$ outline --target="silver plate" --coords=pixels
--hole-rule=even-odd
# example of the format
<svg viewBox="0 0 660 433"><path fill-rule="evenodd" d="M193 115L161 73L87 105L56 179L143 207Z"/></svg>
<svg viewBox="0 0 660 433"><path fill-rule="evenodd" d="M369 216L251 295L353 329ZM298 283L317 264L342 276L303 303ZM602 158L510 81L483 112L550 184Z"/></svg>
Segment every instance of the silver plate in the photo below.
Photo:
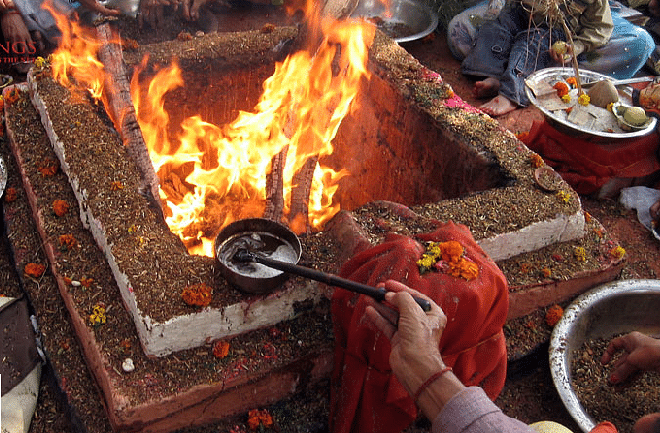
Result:
<svg viewBox="0 0 660 433"><path fill-rule="evenodd" d="M550 341L549 356L552 379L562 401L570 414L585 433L590 432L599 420L592 419L582 406L572 386L571 373L571 365L573 354L585 341L600 338L608 338L616 334L630 332L634 330L657 337L660 333L660 280L624 280L602 285L578 297L565 311L563 316L553 330Z"/></svg>
<svg viewBox="0 0 660 433"><path fill-rule="evenodd" d="M351 15L351 17L361 17L373 20L377 19L378 23L377 27L393 39L398 43L412 41L423 38L433 32L438 27L438 15L422 1L406 0L391 0L389 3L389 11L385 5L386 2L382 0L360 0L356 8ZM396 36L396 30L399 26L410 30L407 35Z"/></svg>
<svg viewBox="0 0 660 433"><path fill-rule="evenodd" d="M8 174L5 163L2 157L0 155L0 198L3 196L7 181Z"/></svg>
<svg viewBox="0 0 660 433"><path fill-rule="evenodd" d="M561 131L570 135L587 140L605 143L620 139L625 139L644 136L652 132L656 126L657 119L652 117L648 125L644 128L639 130L628 132L610 132L600 131L584 128L558 116L551 111L541 105L533 93L532 88L542 82L547 82L553 80L557 77L564 79L575 75L573 68L552 67L540 70L530 75L526 80L525 92L531 103L541 111L549 123ZM632 106L632 88L628 86L617 86L621 105ZM605 75L587 70L580 70L580 74L581 82L590 82L609 78Z"/></svg>

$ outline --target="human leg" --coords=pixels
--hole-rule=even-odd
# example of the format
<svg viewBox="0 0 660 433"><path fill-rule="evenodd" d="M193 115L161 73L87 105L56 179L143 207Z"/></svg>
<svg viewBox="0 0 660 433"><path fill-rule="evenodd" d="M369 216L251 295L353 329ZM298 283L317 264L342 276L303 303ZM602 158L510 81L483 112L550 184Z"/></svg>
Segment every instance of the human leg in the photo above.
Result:
<svg viewBox="0 0 660 433"><path fill-rule="evenodd" d="M447 33L446 38L450 51L455 58L462 61L473 48L476 38L479 29L484 22L495 19L504 5L504 1L496 0L485 0L454 16L450 21L447 27Z"/></svg>
<svg viewBox="0 0 660 433"><path fill-rule="evenodd" d="M579 57L579 66L585 69L607 75L617 79L631 78L643 67L655 48L655 43L651 35L644 29L631 23L613 10L612 15L614 27L610 40L606 45L595 50L584 54Z"/></svg>

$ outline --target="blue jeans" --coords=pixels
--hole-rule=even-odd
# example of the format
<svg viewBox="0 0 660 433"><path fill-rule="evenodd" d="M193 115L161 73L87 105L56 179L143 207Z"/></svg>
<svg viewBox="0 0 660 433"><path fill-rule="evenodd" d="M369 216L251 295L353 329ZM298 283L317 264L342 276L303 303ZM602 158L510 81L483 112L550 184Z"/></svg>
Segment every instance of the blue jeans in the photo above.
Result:
<svg viewBox="0 0 660 433"><path fill-rule="evenodd" d="M506 5L502 11L495 19L485 22L481 27L474 42L474 47L462 62L462 74L480 77L492 77L498 79L500 83L499 93L505 96L513 102L520 106L526 106L530 104L525 92L525 78L536 71L550 66L554 66L554 62L548 52L548 47L557 40L564 40L564 32L558 29L550 29L546 27L529 27L529 15L518 2L511 2Z"/></svg>

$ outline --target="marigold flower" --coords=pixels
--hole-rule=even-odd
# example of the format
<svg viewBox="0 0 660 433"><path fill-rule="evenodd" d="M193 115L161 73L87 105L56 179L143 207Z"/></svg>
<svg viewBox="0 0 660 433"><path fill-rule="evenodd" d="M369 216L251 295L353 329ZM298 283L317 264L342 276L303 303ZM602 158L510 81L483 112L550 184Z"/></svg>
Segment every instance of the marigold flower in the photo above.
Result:
<svg viewBox="0 0 660 433"><path fill-rule="evenodd" d="M83 287L88 288L93 284L94 280L95 279L91 278L83 277L80 281L80 282Z"/></svg>
<svg viewBox="0 0 660 433"><path fill-rule="evenodd" d="M585 222L590 223L592 219L592 217L589 212L584 212Z"/></svg>
<svg viewBox="0 0 660 433"><path fill-rule="evenodd" d="M52 204L53 209L55 214L59 217L63 216L68 212L69 208L69 203L64 200L54 200Z"/></svg>
<svg viewBox="0 0 660 433"><path fill-rule="evenodd" d="M52 176L56 174L59 168L59 161L51 159L48 159L40 162L37 168L40 173L45 177L48 176Z"/></svg>
<svg viewBox="0 0 660 433"><path fill-rule="evenodd" d="M572 76L567 78L566 79L566 83L574 87L577 86L577 82L576 77Z"/></svg>
<svg viewBox="0 0 660 433"><path fill-rule="evenodd" d="M567 84L561 81L556 83L553 86L554 89L557 90L557 95L561 98L562 98L569 93L569 88Z"/></svg>
<svg viewBox="0 0 660 433"><path fill-rule="evenodd" d="M574 250L574 255L578 262L585 262L586 260L586 250L582 247L576 247Z"/></svg>
<svg viewBox="0 0 660 433"><path fill-rule="evenodd" d="M556 304L548 308L546 312L545 319L546 324L552 327L556 325L559 321L563 315L563 308Z"/></svg>
<svg viewBox="0 0 660 433"><path fill-rule="evenodd" d="M571 96L568 94L564 95L561 98L564 103L570 103L571 101Z"/></svg>
<svg viewBox="0 0 660 433"><path fill-rule="evenodd" d="M448 242L443 242L439 245L442 251L441 259L450 263L456 263L460 260L463 255L464 251L463 246L459 242L455 241L446 241Z"/></svg>
<svg viewBox="0 0 660 433"><path fill-rule="evenodd" d="M529 137L529 132L525 131L524 131L514 134L517 136L515 137L522 141L523 141Z"/></svg>
<svg viewBox="0 0 660 433"><path fill-rule="evenodd" d="M617 247L612 248L609 253L612 258L619 260L621 260L624 256L626 252L624 248L620 246L615 246Z"/></svg>
<svg viewBox="0 0 660 433"><path fill-rule="evenodd" d="M557 198L561 201L565 203L567 203L569 202L571 197L570 194L565 191L561 190L557 192Z"/></svg>
<svg viewBox="0 0 660 433"><path fill-rule="evenodd" d="M533 153L530 157L531 163L533 168L538 168L543 167L545 163L543 159L539 154Z"/></svg>
<svg viewBox="0 0 660 433"><path fill-rule="evenodd" d="M94 326L102 325L106 323L106 310L104 306L100 304L96 304L93 308L93 312L89 317L90 324Z"/></svg>
<svg viewBox="0 0 660 433"><path fill-rule="evenodd" d="M15 201L18 197L18 193L16 188L12 187L9 187L5 190L4 201L8 203Z"/></svg>
<svg viewBox="0 0 660 433"><path fill-rule="evenodd" d="M257 430L261 424L265 427L270 427L273 425L273 421L272 417L266 409L260 410L254 409L248 412L248 425L251 430Z"/></svg>
<svg viewBox="0 0 660 433"><path fill-rule="evenodd" d="M34 60L34 66L39 69L42 69L45 65L46 67L46 61L43 57L39 56Z"/></svg>
<svg viewBox="0 0 660 433"><path fill-rule="evenodd" d="M115 191L123 189L124 187L123 183L120 181L113 181L111 184L111 191Z"/></svg>
<svg viewBox="0 0 660 433"><path fill-rule="evenodd" d="M543 277L547 278L551 277L552 273L550 268L545 267L541 270Z"/></svg>
<svg viewBox="0 0 660 433"><path fill-rule="evenodd" d="M37 263L27 263L24 269L24 272L31 277L36 278L38 278L42 276L46 269L45 265Z"/></svg>
<svg viewBox="0 0 660 433"><path fill-rule="evenodd" d="M74 236L70 234L64 234L59 236L59 240L60 244L68 249L72 249L78 246L78 243Z"/></svg>
<svg viewBox="0 0 660 433"><path fill-rule="evenodd" d="M228 342L224 341L218 341L214 344L213 349L213 353L214 357L221 359L227 356L228 355L230 346Z"/></svg>
<svg viewBox="0 0 660 433"><path fill-rule="evenodd" d="M201 283L190 286L187 286L183 291L181 295L185 303L191 306L205 307L209 305L211 301L212 297L212 288L205 283Z"/></svg>
<svg viewBox="0 0 660 433"><path fill-rule="evenodd" d="M13 104L14 103L19 99L20 95L19 91L17 87L13 87L8 93L6 97L4 97L4 102L9 105Z"/></svg>
<svg viewBox="0 0 660 433"><path fill-rule="evenodd" d="M582 93L578 98L578 103L583 106L585 106L589 105L590 101L590 99L589 95Z"/></svg>

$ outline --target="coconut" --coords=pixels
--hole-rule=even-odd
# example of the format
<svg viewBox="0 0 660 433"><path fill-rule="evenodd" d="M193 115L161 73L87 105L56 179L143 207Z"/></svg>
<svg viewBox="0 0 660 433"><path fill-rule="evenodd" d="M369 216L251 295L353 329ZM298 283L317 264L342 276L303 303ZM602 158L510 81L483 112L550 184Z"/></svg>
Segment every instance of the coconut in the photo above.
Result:
<svg viewBox="0 0 660 433"><path fill-rule="evenodd" d="M611 103L616 103L619 99L619 95L613 83L609 80L601 80L593 85L588 91L587 93L590 99L590 103L595 106L602 108L606 108Z"/></svg>

